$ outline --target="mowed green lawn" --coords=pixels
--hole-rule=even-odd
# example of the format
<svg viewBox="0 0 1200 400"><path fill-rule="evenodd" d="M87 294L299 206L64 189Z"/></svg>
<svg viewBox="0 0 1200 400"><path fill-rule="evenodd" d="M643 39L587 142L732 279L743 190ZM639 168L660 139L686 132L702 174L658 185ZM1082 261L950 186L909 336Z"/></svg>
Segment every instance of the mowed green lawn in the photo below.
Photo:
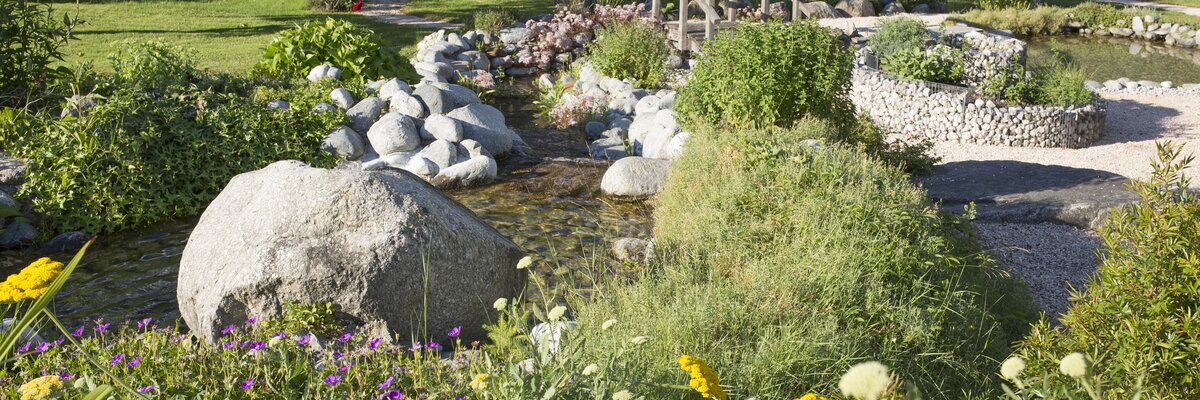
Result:
<svg viewBox="0 0 1200 400"><path fill-rule="evenodd" d="M404 6L403 12L431 20L448 22L461 23L470 26L473 22L473 15L475 11L492 7L502 7L515 11L519 16L526 17L553 12L555 5L555 0L412 0Z"/></svg>
<svg viewBox="0 0 1200 400"><path fill-rule="evenodd" d="M111 70L107 57L126 40L160 40L192 50L200 67L223 72L243 72L251 68L261 57L263 49L275 33L311 19L330 17L347 19L370 28L382 37L386 45L400 52L412 52L418 40L432 30L384 24L352 13L321 13L309 11L304 0L208 0L180 1L85 1L78 4L61 0L52 2L57 11L81 18L85 23L76 30L78 39L66 45L67 62L90 61L99 70Z"/></svg>

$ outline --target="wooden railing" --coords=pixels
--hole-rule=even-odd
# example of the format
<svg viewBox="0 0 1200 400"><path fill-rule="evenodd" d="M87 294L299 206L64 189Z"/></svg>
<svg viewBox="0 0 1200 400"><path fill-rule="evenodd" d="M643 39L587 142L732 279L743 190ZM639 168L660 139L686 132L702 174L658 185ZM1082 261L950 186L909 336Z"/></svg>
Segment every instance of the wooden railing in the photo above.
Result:
<svg viewBox="0 0 1200 400"><path fill-rule="evenodd" d="M727 25L734 23L739 19L738 11L727 0L680 0L678 25L671 28L677 29L681 49L686 49L690 46L685 41L689 40L687 23L691 6L696 6L703 12L704 40L714 39L722 21L726 21ZM663 21L662 0L651 0L651 12L654 17L661 22ZM792 0L792 21L803 18L800 5L802 4L802 0ZM770 0L760 0L761 19L765 20L769 18Z"/></svg>

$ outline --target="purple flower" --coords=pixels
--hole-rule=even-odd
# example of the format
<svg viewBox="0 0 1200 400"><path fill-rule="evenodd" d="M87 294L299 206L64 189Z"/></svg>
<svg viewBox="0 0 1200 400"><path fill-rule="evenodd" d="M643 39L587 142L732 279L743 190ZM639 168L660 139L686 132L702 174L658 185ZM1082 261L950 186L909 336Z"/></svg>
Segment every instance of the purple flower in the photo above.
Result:
<svg viewBox="0 0 1200 400"><path fill-rule="evenodd" d="M284 332L280 331L281 332L275 332L273 335L273 337L286 337L288 333Z"/></svg>
<svg viewBox="0 0 1200 400"><path fill-rule="evenodd" d="M92 329L96 332L99 333L106 332L110 325L110 323L104 323L100 324L98 324Z"/></svg>
<svg viewBox="0 0 1200 400"><path fill-rule="evenodd" d="M257 318L252 316L246 320L244 325L253 325L257 322Z"/></svg>
<svg viewBox="0 0 1200 400"><path fill-rule="evenodd" d="M420 342L413 342L409 350L412 352L416 352L422 349L423 348Z"/></svg>
<svg viewBox="0 0 1200 400"><path fill-rule="evenodd" d="M59 378L63 380L69 380L74 378L76 374L72 374L64 372L59 374Z"/></svg>
<svg viewBox="0 0 1200 400"><path fill-rule="evenodd" d="M154 318L150 318L148 317L138 321L137 326L138 329L143 329L147 328L150 324Z"/></svg>
<svg viewBox="0 0 1200 400"><path fill-rule="evenodd" d="M139 393L144 394L154 390L156 386L152 385L148 385L150 386L146 386L138 388L137 391Z"/></svg>
<svg viewBox="0 0 1200 400"><path fill-rule="evenodd" d="M136 356L131 360L127 363L127 367L134 368L132 367L136 367L141 364L140 363L142 359L141 356Z"/></svg>
<svg viewBox="0 0 1200 400"><path fill-rule="evenodd" d="M297 344L302 345L308 345L311 339L311 335L304 335L298 338L297 339Z"/></svg>
<svg viewBox="0 0 1200 400"><path fill-rule="evenodd" d="M345 355L339 352L333 352L332 354L334 358L334 359L339 360L343 358L344 356Z"/></svg>
<svg viewBox="0 0 1200 400"><path fill-rule="evenodd" d="M116 354L110 359L109 364L111 365L115 365L123 361L125 356L123 354L117 353L119 354Z"/></svg>
<svg viewBox="0 0 1200 400"><path fill-rule="evenodd" d="M339 383L342 379L342 377L338 375L330 375L326 377L323 380L325 384L330 385L335 385Z"/></svg>
<svg viewBox="0 0 1200 400"><path fill-rule="evenodd" d="M252 389L255 381L254 378L249 378L249 379L245 381L241 384L241 388L244 390L248 390Z"/></svg>
<svg viewBox="0 0 1200 400"><path fill-rule="evenodd" d="M223 343L223 348L228 350L229 349L233 349L235 346L236 345L232 342L228 341L224 342Z"/></svg>
<svg viewBox="0 0 1200 400"><path fill-rule="evenodd" d="M431 341L426 344L426 347L430 349L435 351L441 347L438 343L434 341Z"/></svg>
<svg viewBox="0 0 1200 400"><path fill-rule="evenodd" d="M266 347L266 343L261 341L256 341L249 344L249 350L253 351L254 350L258 350L262 349Z"/></svg>
<svg viewBox="0 0 1200 400"><path fill-rule="evenodd" d="M400 400L404 398L404 395L400 391L396 390L391 390L381 395L379 399L394 400Z"/></svg>
<svg viewBox="0 0 1200 400"><path fill-rule="evenodd" d="M64 343L64 339L61 339L61 338L52 342L53 347L54 346L58 346Z"/></svg>
<svg viewBox="0 0 1200 400"><path fill-rule="evenodd" d="M81 337L85 329L85 326L79 326L78 328L71 332L71 336L76 337Z"/></svg>
<svg viewBox="0 0 1200 400"><path fill-rule="evenodd" d="M388 376L388 378L383 382L376 386L380 389L386 389L390 387L392 385L394 381L394 377L392 376Z"/></svg>
<svg viewBox="0 0 1200 400"><path fill-rule="evenodd" d="M25 344L17 349L16 352L18 355L26 352L30 350L31 344L30 342L26 342Z"/></svg>
<svg viewBox="0 0 1200 400"><path fill-rule="evenodd" d="M375 338L370 341L368 346L370 350L377 350L380 345L383 339L379 338Z"/></svg>
<svg viewBox="0 0 1200 400"><path fill-rule="evenodd" d="M228 335L236 330L236 325L229 325L224 328L221 330L222 336Z"/></svg>
<svg viewBox="0 0 1200 400"><path fill-rule="evenodd" d="M341 366L337 369L338 374L343 373L344 373L349 369L349 365L347 364L345 364Z"/></svg>
<svg viewBox="0 0 1200 400"><path fill-rule="evenodd" d="M42 353L50 349L50 348L52 344L49 342L44 342L40 343L36 346L34 351L38 353Z"/></svg>
<svg viewBox="0 0 1200 400"><path fill-rule="evenodd" d="M352 338L353 334L349 332L342 334L338 339L340 342L345 343L349 341Z"/></svg>
<svg viewBox="0 0 1200 400"><path fill-rule="evenodd" d="M461 331L461 326L457 326L453 328L446 335L452 338L457 337L460 335Z"/></svg>

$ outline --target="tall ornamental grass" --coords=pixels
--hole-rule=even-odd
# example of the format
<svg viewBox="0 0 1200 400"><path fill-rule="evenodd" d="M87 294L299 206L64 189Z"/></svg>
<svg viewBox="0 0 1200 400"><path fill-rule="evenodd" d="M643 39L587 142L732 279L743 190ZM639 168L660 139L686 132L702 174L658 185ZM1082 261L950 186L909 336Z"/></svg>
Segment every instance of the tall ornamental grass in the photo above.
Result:
<svg viewBox="0 0 1200 400"><path fill-rule="evenodd" d="M655 261L633 282L602 285L596 302L577 306L586 356L601 363L636 336L650 338L637 353L624 353L627 363L642 374L641 382L668 382L679 374L673 361L685 354L707 360L731 398L791 399L807 393L837 394L836 379L852 365L868 360L881 361L931 399L998 395L997 366L1010 352L1009 344L1023 335L1033 314L1026 288L1005 276L974 244L970 228L964 219L940 214L923 191L909 183L907 175L853 148L812 141L837 135L831 125L806 118L790 129L693 129L686 156L674 162L666 188L657 197ZM690 398L670 390L646 391L646 398ZM606 330L596 328L609 318L617 321Z"/></svg>

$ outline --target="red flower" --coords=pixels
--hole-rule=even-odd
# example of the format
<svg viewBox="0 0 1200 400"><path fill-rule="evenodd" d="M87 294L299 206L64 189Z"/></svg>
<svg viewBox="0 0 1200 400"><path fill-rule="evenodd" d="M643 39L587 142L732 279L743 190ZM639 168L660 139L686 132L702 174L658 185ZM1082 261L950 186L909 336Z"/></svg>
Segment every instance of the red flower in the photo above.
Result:
<svg viewBox="0 0 1200 400"><path fill-rule="evenodd" d="M353 4L352 9L354 11L360 11L363 5L363 3L361 0Z"/></svg>

